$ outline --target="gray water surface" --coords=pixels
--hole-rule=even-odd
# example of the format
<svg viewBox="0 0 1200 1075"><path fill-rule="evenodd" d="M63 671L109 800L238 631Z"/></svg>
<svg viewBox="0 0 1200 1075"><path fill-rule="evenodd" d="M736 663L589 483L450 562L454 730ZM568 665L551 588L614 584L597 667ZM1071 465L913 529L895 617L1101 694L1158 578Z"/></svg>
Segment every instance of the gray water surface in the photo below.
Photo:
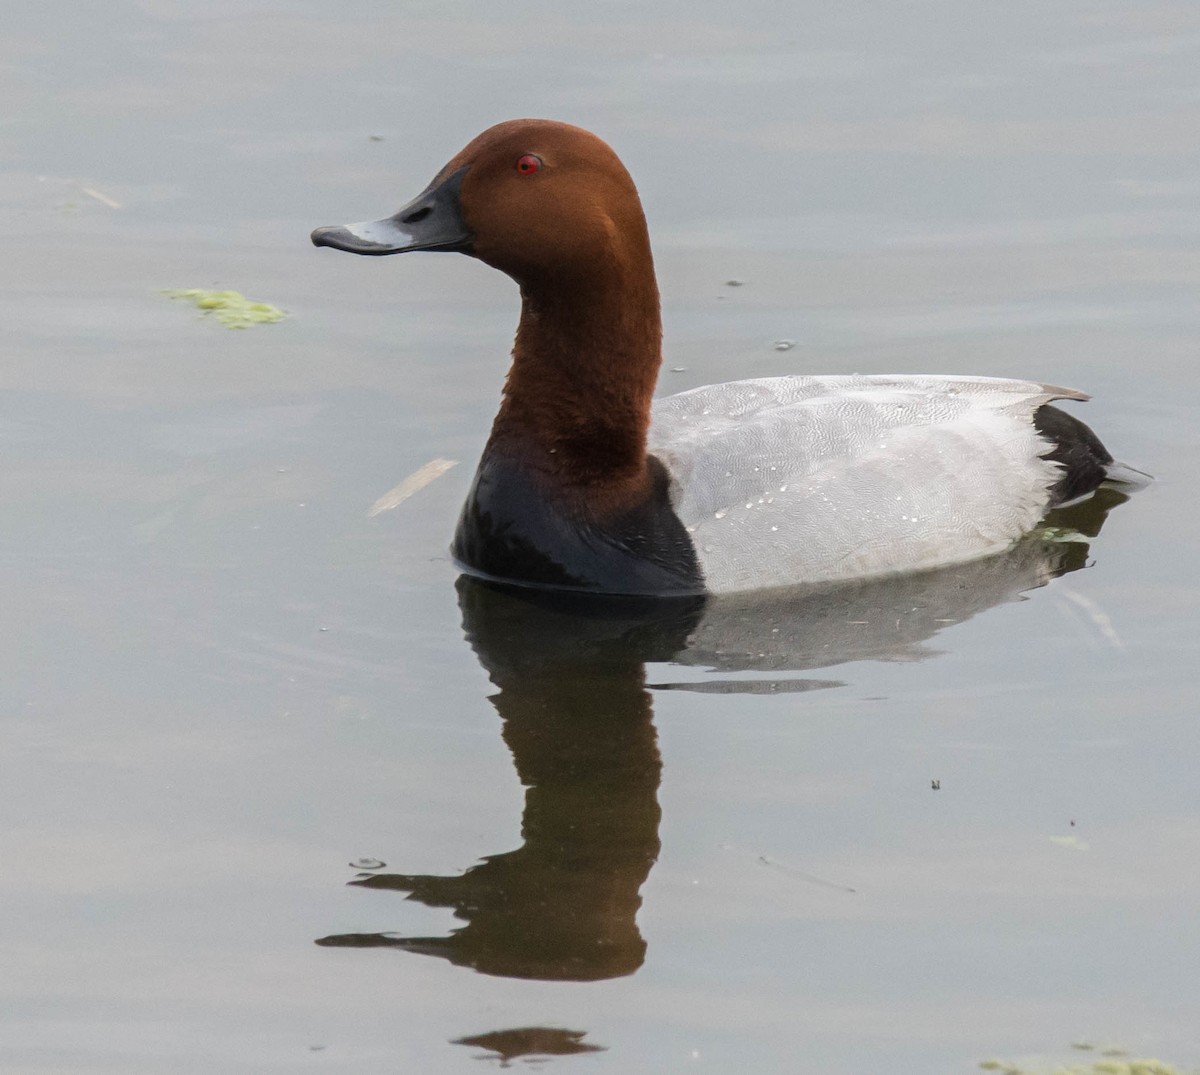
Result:
<svg viewBox="0 0 1200 1075"><path fill-rule="evenodd" d="M1200 840L1196 500L1189 487L1200 463L1200 10L1166 3L1009 4L353 3L52 2L7 6L0 48L0 201L5 213L0 471L0 880L4 896L0 1068L7 1072L478 1071L501 1064L618 1072L958 1073L1000 1056L1038 1072L1112 1047L1200 1066ZM1088 541L1028 542L990 563L843 591L670 609L543 602L458 580L445 548L498 398L518 302L511 282L462 256L359 259L309 247L312 226L391 213L485 125L522 114L561 118L599 131L638 179L654 236L667 328L664 392L729 378L809 371L969 373L1029 377L1093 392L1081 414L1119 456L1158 478L1126 503L1093 504L1064 522ZM231 332L160 292L186 287L237 289L289 311L282 323ZM368 514L378 497L434 458L458 464L394 509Z"/></svg>

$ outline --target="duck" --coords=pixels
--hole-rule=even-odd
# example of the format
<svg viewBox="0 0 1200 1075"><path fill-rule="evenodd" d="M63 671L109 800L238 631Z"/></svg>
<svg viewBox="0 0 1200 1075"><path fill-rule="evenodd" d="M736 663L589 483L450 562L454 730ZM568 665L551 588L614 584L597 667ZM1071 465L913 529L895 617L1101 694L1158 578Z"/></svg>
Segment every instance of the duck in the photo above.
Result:
<svg viewBox="0 0 1200 1075"><path fill-rule="evenodd" d="M660 299L645 214L633 179L612 148L588 130L558 121L522 118L492 125L451 158L421 193L385 219L315 229L312 244L372 257L422 251L464 253L510 276L520 288L520 317L499 408L458 522L450 552L462 571L494 583L612 595L683 597L824 584L945 567L998 554L1034 530L1049 509L1089 496L1106 481L1122 481L1127 474L1088 426L1051 402L1089 399L1083 392L1038 382L985 376L805 374L735 380L654 398L662 356Z"/></svg>

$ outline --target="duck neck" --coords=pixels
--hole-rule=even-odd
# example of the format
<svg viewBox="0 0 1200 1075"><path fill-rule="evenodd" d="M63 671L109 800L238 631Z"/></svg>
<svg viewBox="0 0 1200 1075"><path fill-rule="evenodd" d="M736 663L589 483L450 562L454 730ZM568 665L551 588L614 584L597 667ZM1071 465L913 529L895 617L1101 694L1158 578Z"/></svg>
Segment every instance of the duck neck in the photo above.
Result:
<svg viewBox="0 0 1200 1075"><path fill-rule="evenodd" d="M657 287L647 246L640 272L618 262L577 280L559 278L521 282L522 312L500 410L494 424L488 450L513 456L561 489L590 495L644 485L647 472L646 445L652 396L661 359L661 325Z"/></svg>

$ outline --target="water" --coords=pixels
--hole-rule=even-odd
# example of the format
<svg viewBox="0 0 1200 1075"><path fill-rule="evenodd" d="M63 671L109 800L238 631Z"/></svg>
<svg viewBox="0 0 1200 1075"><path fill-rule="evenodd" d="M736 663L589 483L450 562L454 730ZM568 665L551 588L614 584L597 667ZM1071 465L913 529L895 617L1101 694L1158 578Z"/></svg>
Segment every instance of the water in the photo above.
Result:
<svg viewBox="0 0 1200 1075"><path fill-rule="evenodd" d="M1090 1058L1072 1040L1200 1065L1195 968L1200 963L1195 502L1200 170L1200 16L1178 5L775 5L357 4L140 2L9 7L1 53L0 199L6 208L0 550L0 799L5 968L0 1067L12 1072L475 1071L504 1062L596 1071L966 1072L997 1055L1037 1069ZM357 259L308 247L313 225L382 216L419 191L447 157L490 122L530 113L576 121L611 140L639 180L655 240L668 330L664 389L793 371L981 373L1033 377L1093 392L1082 414L1120 456L1158 476L1152 488L1065 520L1092 543L1028 543L993 564L800 601L675 608L546 606L457 581L445 548L497 399L517 306L511 283L464 257ZM234 288L289 310L284 322L232 333L158 293L176 287ZM435 458L460 463L393 509L368 514L381 495Z"/></svg>

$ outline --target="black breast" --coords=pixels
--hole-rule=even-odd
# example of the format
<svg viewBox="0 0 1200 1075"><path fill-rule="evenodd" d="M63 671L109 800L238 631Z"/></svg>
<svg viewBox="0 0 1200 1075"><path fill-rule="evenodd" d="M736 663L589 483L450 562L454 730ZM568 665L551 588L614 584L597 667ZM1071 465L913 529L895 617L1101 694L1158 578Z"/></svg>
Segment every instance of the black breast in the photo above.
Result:
<svg viewBox="0 0 1200 1075"><path fill-rule="evenodd" d="M706 592L692 540L670 505L667 474L658 459L650 458L653 479L650 497L635 506L600 520L552 495L522 463L490 451L482 460L459 521L451 552L465 569L488 578L526 584L614 594L691 595Z"/></svg>

